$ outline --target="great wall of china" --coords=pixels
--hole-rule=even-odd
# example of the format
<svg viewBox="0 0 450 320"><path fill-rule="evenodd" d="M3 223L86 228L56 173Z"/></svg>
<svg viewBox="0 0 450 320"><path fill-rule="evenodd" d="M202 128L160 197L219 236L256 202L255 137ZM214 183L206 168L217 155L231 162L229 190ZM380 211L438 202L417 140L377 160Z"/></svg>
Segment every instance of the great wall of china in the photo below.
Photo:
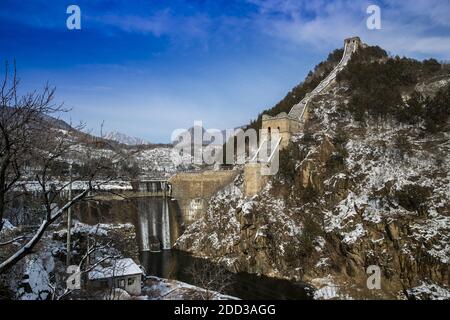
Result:
<svg viewBox="0 0 450 320"><path fill-rule="evenodd" d="M334 82L335 84L337 74L342 71L349 61L352 55L362 44L359 37L355 37L344 40L344 52L342 58L330 74L323 80L319 84L314 90L309 93L297 104L293 106L288 114L284 112L275 116L263 115L262 120L262 129L266 129L270 132L270 129L278 129L282 140L280 146L281 148L286 147L290 140L291 135L300 132L302 132L304 125L308 118L308 110L310 103L317 95L322 93L328 89Z"/></svg>
<svg viewBox="0 0 450 320"><path fill-rule="evenodd" d="M267 182L269 176L264 174L264 166L269 166L276 149L281 150L287 146L292 135L301 132L308 117L310 102L318 95L328 90L336 81L336 77L339 72L343 70L351 58L352 54L358 50L363 45L359 37L345 39L344 44L344 52L340 61L328 76L312 91L305 96L298 104L294 105L288 114L284 112L275 116L263 115L262 120L262 129L266 129L270 133L272 129L278 129L279 133L279 139L276 143L267 161L250 161L244 165L244 181L245 195L249 197L253 196L259 193ZM180 173L170 178L169 181L172 186L172 197L178 201L181 213L184 219L188 223L194 221L204 214L207 206L207 201L213 194L232 182L241 171L237 170L208 170L200 172ZM256 160L258 153L263 147L267 146L268 137L261 137L260 147L256 153L252 160Z"/></svg>

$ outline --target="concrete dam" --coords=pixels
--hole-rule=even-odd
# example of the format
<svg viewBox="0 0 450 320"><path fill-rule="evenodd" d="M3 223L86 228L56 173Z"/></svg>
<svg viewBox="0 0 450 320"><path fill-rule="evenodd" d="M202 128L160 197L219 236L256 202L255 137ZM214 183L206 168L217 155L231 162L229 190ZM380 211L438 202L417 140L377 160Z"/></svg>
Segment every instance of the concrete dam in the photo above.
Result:
<svg viewBox="0 0 450 320"><path fill-rule="evenodd" d="M140 251L154 251L167 250L171 248L172 244L176 239L171 239L171 225L177 224L176 220L170 221L170 194L169 185L163 181L138 182L138 193L149 193L155 196L150 196L140 197L136 199L137 204L138 226L138 230L140 242ZM172 216L176 215L176 212L172 212ZM172 211L177 210L174 207Z"/></svg>
<svg viewBox="0 0 450 320"><path fill-rule="evenodd" d="M132 190L119 191L109 199L101 198L98 204L104 211L106 206L109 212L99 212L96 223L102 222L105 216L111 217L113 222L122 221L124 217L127 222L133 222L136 227L140 250L146 252L156 252L170 249L188 225L202 218L206 213L209 199L217 192L233 181L241 171L237 170L201 170L203 171L185 172L178 173L166 180L158 180L136 181L131 182ZM276 127L280 133L280 139L274 149L282 149L287 146L293 134L303 131L304 124L308 119L311 102L315 97L328 90L336 81L337 76L346 66L355 52L364 45L358 37L345 39L342 58L332 71L309 93L298 103L291 108L289 114L281 113L275 116L270 116L265 113L262 117L262 128L269 132ZM245 164L244 171L244 187L246 196L250 197L259 193L267 182L268 176L262 174L261 168L271 163L271 157L264 163L251 161ZM259 150L266 145L271 136L262 136ZM90 203L87 211L89 216L96 208ZM113 205L107 205L111 201L118 201ZM119 214L114 214L118 210Z"/></svg>
<svg viewBox="0 0 450 320"><path fill-rule="evenodd" d="M235 170L214 171L206 170L207 171L180 173L176 174L167 181L140 181L137 186L138 193L146 194L148 196L137 198L138 209L137 212L139 219L138 228L139 236L141 240L141 251L157 251L170 249L177 239L181 234L186 226L199 219L205 214L207 207L208 200L215 193L230 183L235 179L239 172Z"/></svg>
<svg viewBox="0 0 450 320"><path fill-rule="evenodd" d="M132 181L130 190L119 190L99 195L91 201L79 204L75 210L77 218L81 221L89 224L106 223L132 223L135 227L140 252L156 252L170 249L187 226L201 217L206 212L208 201L213 194L232 182L240 172L235 170L213 171L206 171L178 173L167 180L154 180Z"/></svg>

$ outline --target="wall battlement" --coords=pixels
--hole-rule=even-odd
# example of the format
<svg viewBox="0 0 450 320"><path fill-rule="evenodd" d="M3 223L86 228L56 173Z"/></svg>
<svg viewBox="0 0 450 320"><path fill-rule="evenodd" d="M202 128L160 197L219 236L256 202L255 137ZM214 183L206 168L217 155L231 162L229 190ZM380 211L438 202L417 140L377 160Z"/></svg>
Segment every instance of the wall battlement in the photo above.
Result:
<svg viewBox="0 0 450 320"><path fill-rule="evenodd" d="M291 135L303 131L304 127L304 123L308 120L309 114L309 105L311 100L319 94L329 89L336 81L336 76L347 64L353 54L363 45L359 37L353 37L344 40L344 52L341 60L327 77L321 81L317 87L311 92L306 94L304 98L297 104L293 106L288 114L284 112L275 116L263 115L262 120L262 129L266 129L269 131L272 129L278 129L282 138L282 141L280 145L281 148L285 148L289 143Z"/></svg>
<svg viewBox="0 0 450 320"><path fill-rule="evenodd" d="M360 47L364 46L359 37L352 37L344 40L344 52L340 61L325 79L320 82L318 86L308 93L305 96L300 102L292 107L289 113L283 112L275 116L265 115L262 116L262 129L266 129L269 135L272 130L278 129L281 139L279 150L287 147L290 141L292 135L303 131L305 122L309 119L309 106L311 101L318 95L328 90L336 81L337 74L342 71L350 60L352 56ZM244 173L245 191L246 196L252 196L259 193L267 182L267 177L261 175L261 169L264 164L249 163L245 165ZM262 140L267 139L263 137Z"/></svg>

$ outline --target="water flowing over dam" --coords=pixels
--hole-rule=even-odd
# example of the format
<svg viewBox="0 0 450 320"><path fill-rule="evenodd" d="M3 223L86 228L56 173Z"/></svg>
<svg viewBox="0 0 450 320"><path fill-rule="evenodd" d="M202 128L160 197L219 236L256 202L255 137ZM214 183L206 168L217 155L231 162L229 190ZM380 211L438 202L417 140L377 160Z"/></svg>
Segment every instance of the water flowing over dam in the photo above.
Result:
<svg viewBox="0 0 450 320"><path fill-rule="evenodd" d="M131 223L135 226L137 243L139 251L158 252L162 250L169 250L180 235L182 231L183 222L177 201L171 197L171 186L167 181L161 180L150 180L146 181L131 181L132 189L123 191L118 190L109 194L104 194L100 197L86 203L81 203L75 211L75 217L82 222L90 224L105 223Z"/></svg>
<svg viewBox="0 0 450 320"><path fill-rule="evenodd" d="M172 199L170 198L171 190L171 185L164 181L153 180L155 181L140 181L134 186L139 194L146 195L135 199L137 208L138 223L137 225L140 241L140 251L152 251L169 250L176 239L172 234L172 230L176 227L177 223L176 214L176 207L173 205L171 206Z"/></svg>
<svg viewBox="0 0 450 320"><path fill-rule="evenodd" d="M100 223L119 224L132 223L136 231L136 241L126 248L131 252L138 250L140 263L145 269L147 274L186 282L199 286L203 285L191 274L190 270L199 265L208 265L208 271L218 267L207 260L197 258L186 252L172 249L173 245L184 230L186 219L180 208L178 198L172 197L171 190L174 186L174 194L183 190L187 196L192 194L196 197L208 195L212 188L208 183L198 188L199 183L187 184L185 180L197 182L198 175L189 174L187 178L177 185L171 185L166 181L137 181L132 183L133 187L126 190L113 190L109 193L102 194L89 201L78 203L74 208L73 216L75 220L91 225L95 225ZM223 292L240 298L255 299L309 299L308 292L305 288L305 284L259 276L241 272L237 274L229 273L229 284ZM24 205L25 199L16 199L16 209L20 210ZM237 173L228 172L226 183ZM195 194L199 189L205 194ZM62 199L61 204L68 200ZM198 176L205 176L204 172ZM33 196L40 197L40 193ZM205 181L210 182L211 178Z"/></svg>
<svg viewBox="0 0 450 320"><path fill-rule="evenodd" d="M169 212L169 199L166 197L147 197L136 199L138 203L138 218L141 243L140 247L142 251L159 251L160 249L167 250L171 248L171 230Z"/></svg>

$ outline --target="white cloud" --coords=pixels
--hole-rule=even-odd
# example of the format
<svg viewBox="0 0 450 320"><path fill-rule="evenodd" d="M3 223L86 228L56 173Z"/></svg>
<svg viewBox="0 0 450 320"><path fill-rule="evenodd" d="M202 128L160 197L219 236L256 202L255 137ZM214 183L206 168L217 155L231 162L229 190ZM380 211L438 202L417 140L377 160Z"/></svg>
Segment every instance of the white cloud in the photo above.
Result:
<svg viewBox="0 0 450 320"><path fill-rule="evenodd" d="M366 26L367 13L366 8L371 4L376 4L376 1L355 1L339 0L330 2L321 0L306 1L276 0L263 1L255 0L248 0L258 7L258 14L254 20L260 30L273 37L301 45L311 45L320 49L340 45L345 37L360 35L364 41L382 46L396 54L428 56L429 55L444 59L450 59L450 2L434 0L419 0L412 2L408 2L397 0L388 1L386 5L381 6L382 22L382 30L368 30Z"/></svg>
<svg viewBox="0 0 450 320"><path fill-rule="evenodd" d="M200 13L189 16L178 16L169 8L147 15L133 14L125 14L117 13L98 16L88 16L87 19L94 22L103 28L107 30L112 28L126 32L132 33L151 34L158 37L165 35L193 38L205 38L207 35L207 29L210 23L208 16Z"/></svg>
<svg viewBox="0 0 450 320"><path fill-rule="evenodd" d="M450 3L446 0L417 0L413 1L395 0L390 0L389 3L393 10L398 11L405 16L412 16L417 19L430 21L432 25L450 27Z"/></svg>

